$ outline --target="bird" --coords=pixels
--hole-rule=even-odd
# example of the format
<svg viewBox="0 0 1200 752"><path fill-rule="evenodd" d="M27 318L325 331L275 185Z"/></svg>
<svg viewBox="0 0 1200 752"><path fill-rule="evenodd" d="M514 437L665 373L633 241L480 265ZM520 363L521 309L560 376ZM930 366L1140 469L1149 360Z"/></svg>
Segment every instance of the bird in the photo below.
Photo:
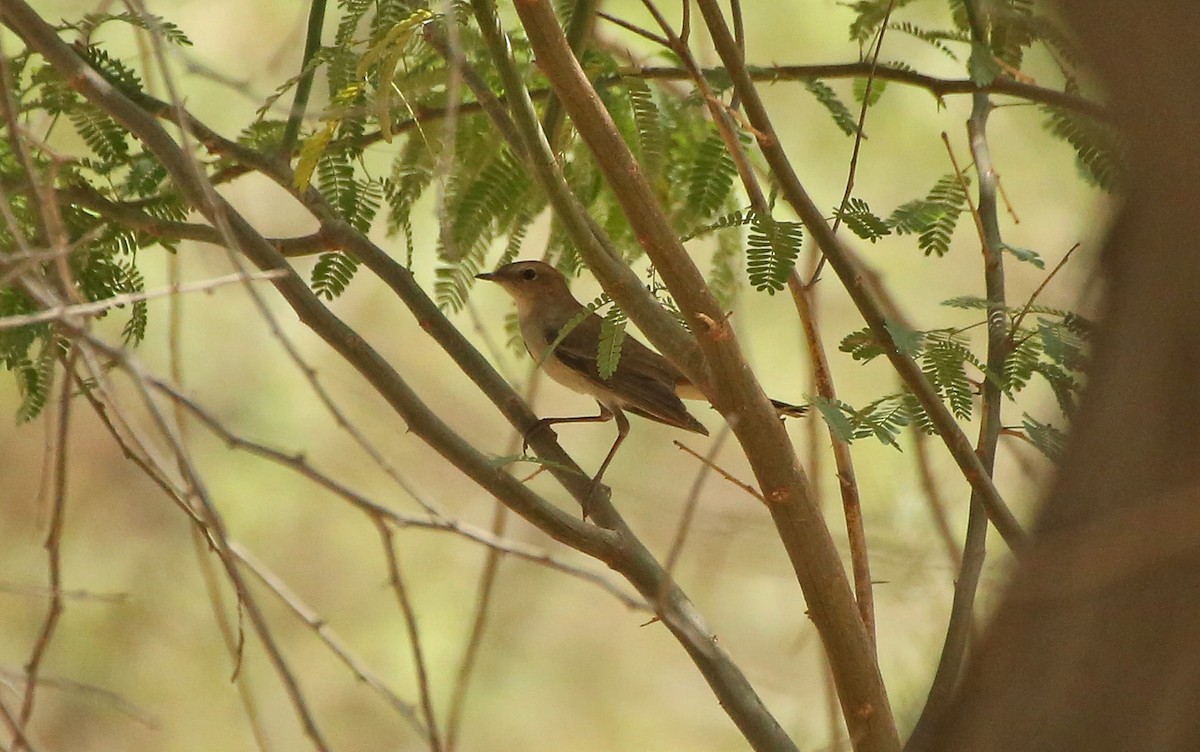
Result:
<svg viewBox="0 0 1200 752"><path fill-rule="evenodd" d="M593 493L631 427L625 412L698 434L709 435L707 428L687 410L681 399L706 399L703 393L672 363L628 334L623 338L616 370L607 378L602 377L599 368L599 348L602 318L582 305L570 291L566 277L552 265L535 259L510 262L491 272L476 275L477 279L496 283L515 300L520 332L527 351L551 379L570 389L595 398L601 411L595 416L541 418L525 437L544 426L566 423L617 421L618 434L591 483ZM772 400L780 414L801 416L808 409Z"/></svg>

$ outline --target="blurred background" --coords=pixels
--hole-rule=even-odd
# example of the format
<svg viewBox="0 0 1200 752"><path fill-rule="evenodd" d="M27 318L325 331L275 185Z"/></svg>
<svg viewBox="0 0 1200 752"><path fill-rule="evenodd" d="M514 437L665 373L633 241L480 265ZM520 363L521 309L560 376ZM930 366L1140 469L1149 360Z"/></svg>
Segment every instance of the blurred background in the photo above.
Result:
<svg viewBox="0 0 1200 752"><path fill-rule="evenodd" d="M128 460L84 403L74 404L63 555L66 609L44 665L33 725L39 748L51 750L250 750L256 746L234 675L252 698L271 749L296 749L308 743L259 641L249 634L240 663L231 658L216 624L189 520ZM458 744L460 749L587 750L746 749L745 743L683 651L663 628L589 582L508 557L501 565ZM235 433L305 458L372 500L407 513L419 512L416 496L455 520L490 527L495 502L414 437L390 409L264 286L259 287L279 326L358 433L382 452L408 490L382 470L328 411L241 286L182 297L182 386ZM356 657L408 703L418 699L409 646L374 524L342 501L288 470L236 451L194 425L185 432L232 536L306 604ZM676 574L713 631L802 749L827 749L839 726L816 633L769 518L757 501L719 478L708 478ZM853 444L872 558L881 663L899 724L906 729L920 711L943 639L956 565L938 536L910 434L898 450L867 439ZM262 100L298 69L308 5L278 0L177 0L148 7L179 25L195 42L170 60L184 101L200 119L230 138L251 121ZM1077 242L1082 248L1038 298L1049 305L1088 310L1088 273L1109 206L1077 175L1074 152L1045 134L1036 108L1012 104L994 112L989 129L993 158L1018 220L1003 215L1006 242L1041 253L1050 269ZM0 418L0 693L18 684L46 609L44 456L54 410L30 425ZM479 448L500 457L515 451L511 428L379 282L364 271L330 307L390 360L428 405ZM890 84L868 116L855 189L880 214L926 192L950 168L941 132L966 163L966 95L939 102L925 90ZM470 631L486 548L451 534L413 529L396 535L397 550L418 614L436 710L444 717ZM369 751L425 748L403 715L346 668L286 606L263 590L267 617L333 748ZM619 509L657 555L666 557L700 464L671 443L676 439L705 454L712 440L637 419L606 477ZM951 296L983 294L977 237L964 217L948 257L926 258L911 235L855 245L921 328L968 325L982 316L939 305ZM802 64L855 61L859 51L846 34L852 12L831 0L798 0L785 4L745 4L752 63ZM763 86L792 161L820 206L841 200L852 143L799 83ZM790 299L745 291L732 320L757 374L772 397L801 403L810 391L803 340ZM883 361L862 365L836 350L838 339L863 325L835 278L826 274L819 316L841 399L858 406L895 389L897 379ZM507 347L502 323L511 301L498 289L482 286L456 321L514 384L523 388L532 374L528 357ZM279 189L252 174L221 190L267 236L302 235L317 224ZM1028 444L1003 439L996 485L1025 520L1051 468ZM827 435L793 419L788 427L822 494L833 535L844 550L845 535ZM963 531L969 490L938 441L928 440L931 476L957 537ZM963 78L963 64L908 36L891 34L881 55L937 76ZM561 426L559 439L585 469L597 466L615 435L612 425ZM234 271L223 249L184 242L177 257L185 280L204 280ZM135 357L154 374L169 375L166 302L152 302L150 331ZM512 517L504 536L596 572L631 592L618 578ZM550 382L537 388L535 408L542 416L589 414L591 402ZM430 201L412 263L419 281L433 289L436 218ZM1005 409L1005 424L1019 424L1021 412L1054 416L1050 391L1034 388ZM1024 302L1047 272L1008 260L1009 301ZM75 19L96 3L42 0L34 5L46 20ZM127 28L113 26L101 36L110 51L137 66L137 49ZM165 285L168 254L152 249L139 257L149 290ZM997 538L985 575L982 606L1005 576L1005 553ZM730 441L716 461L737 478L752 480L746 461ZM906 17L945 26L943 3L906 8ZM649 24L639 2L605 2L612 14ZM575 507L549 478L537 477L532 486L569 510ZM18 401L10 378L0 386L0 416L13 416ZM601 22L600 32L648 55L648 44ZM1029 71L1044 70L1043 86L1060 86L1055 66L1035 53ZM525 239L526 258L541 255L547 223ZM720 416L698 405L692 410L716 434ZM594 297L599 287L585 278L574 288L581 300ZM852 101L850 81L830 81L847 102ZM694 46L705 63L716 59L701 39ZM119 321L100 325L119 341ZM226 589L225 614L238 620Z"/></svg>

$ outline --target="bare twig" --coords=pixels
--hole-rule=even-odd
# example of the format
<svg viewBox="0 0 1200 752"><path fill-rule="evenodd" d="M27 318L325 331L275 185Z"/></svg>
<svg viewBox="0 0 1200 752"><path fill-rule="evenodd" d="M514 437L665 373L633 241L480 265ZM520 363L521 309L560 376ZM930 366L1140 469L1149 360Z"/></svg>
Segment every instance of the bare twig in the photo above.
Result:
<svg viewBox="0 0 1200 752"><path fill-rule="evenodd" d="M68 439L72 413L71 404L72 382L68 375L72 370L77 351L72 347L65 356L57 418L57 428L53 447L51 499L51 511L48 530L44 543L48 560L48 584L50 596L45 617L35 639L31 655L25 666L25 691L17 721L21 731L26 732L32 715L41 666L64 608L64 601L61 593L62 577L62 555L61 551L67 491ZM27 748L23 733L14 746L14 752Z"/></svg>
<svg viewBox="0 0 1200 752"><path fill-rule="evenodd" d="M393 538L393 532L383 519L379 519L376 524L381 537L387 565L389 581L403 616L416 676L421 709L424 716L427 738L431 752L440 752L443 748L432 702L432 692L421 642L417 618L400 566Z"/></svg>
<svg viewBox="0 0 1200 752"><path fill-rule="evenodd" d="M289 157L294 147L304 115L316 70L310 67L310 62L320 47L326 4L326 0L310 0L310 4L305 43L300 65L302 73L296 84L293 101L279 150L285 157Z"/></svg>
<svg viewBox="0 0 1200 752"><path fill-rule="evenodd" d="M499 570L504 554L500 549L490 547L487 551L484 563L479 575L471 627L455 679L446 716L445 733L447 751L452 752L456 749L466 707L466 702L491 612L492 599L497 586ZM490 533L498 539L506 533L510 511L497 500L494 505ZM529 371L524 397L527 403L532 404L542 380L543 370L533 366ZM519 451L522 437L519 433L513 431L505 454L512 455ZM494 358L499 354L494 348L492 354Z"/></svg>
<svg viewBox="0 0 1200 752"><path fill-rule="evenodd" d="M918 427L914 426L912 431L915 462L923 491L939 538L945 548L950 564L957 570L961 565L961 554L959 546L950 528L945 501L934 477L928 449L928 436Z"/></svg>
<svg viewBox="0 0 1200 752"><path fill-rule="evenodd" d="M89 347L104 353L131 376L131 382L149 413L159 434L169 445L188 488L188 496L196 502L206 531L238 597L240 605L246 614L283 684L306 734L316 749L326 752L329 748L317 726L306 698L294 673L286 661L257 603L237 569L233 556L228 547L228 538L223 521L202 479L180 439L177 429L158 407L150 395L147 376L123 351L106 345L70 321L65 321L60 325L76 339L76 345L86 342ZM42 305L52 306L59 303L49 290L27 283L25 290ZM88 358L88 352L80 351L83 357Z"/></svg>
<svg viewBox="0 0 1200 752"><path fill-rule="evenodd" d="M693 522L702 489L710 471L714 469L728 479L730 475L716 466L714 459L730 433L728 426L724 426L714 439L706 456L701 456L677 440L672 441L680 449L698 458L702 465L701 470L696 476L689 491L672 543L664 562L664 568L669 577L673 577L677 563L682 553Z"/></svg>
<svg viewBox="0 0 1200 752"><path fill-rule="evenodd" d="M598 11L596 15L612 23L656 44L665 48L670 48L670 42L664 37L658 35L649 30L644 28L604 11Z"/></svg>
<svg viewBox="0 0 1200 752"><path fill-rule="evenodd" d="M1020 312L1015 318L1011 330L1011 336L1016 336L1025 318L1040 295L1053 278L1064 268L1071 256L1080 246L1077 242L1069 249L1051 271L1036 288Z"/></svg>
<svg viewBox="0 0 1200 752"><path fill-rule="evenodd" d="M850 444L827 425L826 430L832 450L847 533L856 600L865 628L874 643L875 638L874 597L860 491ZM818 395L836 404L837 394L827 353L816 317L815 305L818 286L803 284L794 269L788 280L788 286L804 332L806 348L809 354L815 388Z"/></svg>
<svg viewBox="0 0 1200 752"><path fill-rule="evenodd" d="M1016 97L1031 102L1050 105L1075 111L1103 120L1109 119L1112 115L1101 105L1071 93L1033 85L1004 77L999 77L983 88L971 79L947 79L930 76L913 70L884 65L873 65L869 60L851 63L806 65L746 66L747 75L754 81L765 83L822 79L866 79L874 68L874 78L927 90L939 99L951 95L972 95L978 91ZM643 67L630 74L650 79L678 80L690 78L686 70L675 67ZM706 74L729 76L727 68L705 69Z"/></svg>
<svg viewBox="0 0 1200 752"><path fill-rule="evenodd" d="M496 548L489 548L479 577L470 632L455 679L447 712L446 729L446 749L452 752L456 749L466 707L466 701L491 611L492 598L495 592L500 563L503 559L503 552ZM498 538L504 535L510 513L504 505L497 501L494 505L490 532Z"/></svg>
<svg viewBox="0 0 1200 752"><path fill-rule="evenodd" d="M114 308L121 307L135 302L173 296L183 293L208 292L223 286L251 281L268 280L280 277L284 272L274 271L269 272L228 275L198 282L174 285L169 287L144 292L120 294L94 302L78 304L66 304L53 308L45 309L38 313L0 317L0 331L17 328L38 323L61 320L67 317L87 317L100 315Z"/></svg>
<svg viewBox="0 0 1200 752"><path fill-rule="evenodd" d="M765 504L766 500L760 492L752 486L740 480L713 462L710 457L707 457L699 453L677 440L673 440L673 444L679 449L698 459L701 463L715 471L725 479L759 501Z"/></svg>
<svg viewBox="0 0 1200 752"><path fill-rule="evenodd" d="M830 232L836 235L853 190L862 141L865 137L865 121L871 102L871 95L875 82L879 58L885 33L888 27L888 23L895 6L895 0L890 0L876 33L876 38L864 89L860 111L854 136L854 141L844 191ZM821 254L806 286L816 283L825 260Z"/></svg>
<svg viewBox="0 0 1200 752"><path fill-rule="evenodd" d="M379 677L344 645L325 619L316 612L275 573L241 544L231 541L230 548L239 561L244 565L287 606L289 610L310 628L327 648L360 680L382 697L387 703L409 722L422 737L428 738L428 731L419 718L414 707L402 699Z"/></svg>

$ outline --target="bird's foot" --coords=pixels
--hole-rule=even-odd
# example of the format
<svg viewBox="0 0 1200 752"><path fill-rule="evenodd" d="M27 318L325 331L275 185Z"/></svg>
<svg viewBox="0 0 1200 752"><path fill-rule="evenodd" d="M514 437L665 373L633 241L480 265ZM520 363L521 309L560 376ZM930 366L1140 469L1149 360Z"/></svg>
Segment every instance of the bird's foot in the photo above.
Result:
<svg viewBox="0 0 1200 752"><path fill-rule="evenodd" d="M551 422L544 419L538 419L531 427L522 434L522 454L528 454L530 439L537 433L544 430L549 431L551 435L557 437L552 429L550 429Z"/></svg>

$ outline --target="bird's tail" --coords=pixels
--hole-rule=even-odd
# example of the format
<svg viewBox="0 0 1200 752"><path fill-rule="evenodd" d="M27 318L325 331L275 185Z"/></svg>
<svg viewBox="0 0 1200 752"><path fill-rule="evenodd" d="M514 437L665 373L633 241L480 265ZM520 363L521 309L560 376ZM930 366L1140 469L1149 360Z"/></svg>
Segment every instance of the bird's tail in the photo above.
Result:
<svg viewBox="0 0 1200 752"><path fill-rule="evenodd" d="M773 399L770 400L781 417L801 417L807 414L809 409L808 406L799 406Z"/></svg>

